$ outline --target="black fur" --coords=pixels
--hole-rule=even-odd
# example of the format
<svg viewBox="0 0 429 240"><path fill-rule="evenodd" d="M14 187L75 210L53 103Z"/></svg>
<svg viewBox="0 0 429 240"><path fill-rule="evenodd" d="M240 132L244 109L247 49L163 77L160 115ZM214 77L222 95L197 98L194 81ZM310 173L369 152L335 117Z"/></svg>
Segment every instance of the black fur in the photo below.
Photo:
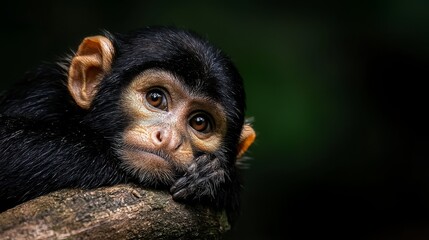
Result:
<svg viewBox="0 0 429 240"><path fill-rule="evenodd" d="M236 148L244 120L245 105L243 84L240 76L233 64L222 52L194 33L173 28L160 27L142 29L125 35L105 33L113 43L115 50L111 72L102 80L97 94L89 110L79 108L68 93L66 85L68 64L43 66L30 74L12 90L6 93L0 105L0 212L25 201L58 189L75 187L90 188L136 181L122 169L115 148L120 135L128 124L128 120L118 103L122 91L136 75L146 69L154 68L167 70L176 74L188 88L215 99L225 108L227 117L227 133L220 149L214 154L201 153L186 173L177 179L171 190L174 199L190 203L203 203L219 209L225 209L232 215L238 208L240 186L235 163ZM148 187L153 183L140 183Z"/></svg>

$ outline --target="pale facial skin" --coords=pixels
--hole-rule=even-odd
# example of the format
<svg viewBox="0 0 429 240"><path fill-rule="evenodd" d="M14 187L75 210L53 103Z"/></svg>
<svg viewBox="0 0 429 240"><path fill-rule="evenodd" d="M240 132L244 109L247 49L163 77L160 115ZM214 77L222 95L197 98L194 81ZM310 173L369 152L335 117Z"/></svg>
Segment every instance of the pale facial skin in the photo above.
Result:
<svg viewBox="0 0 429 240"><path fill-rule="evenodd" d="M172 183L176 173L181 172L187 169L195 157L195 152L214 153L220 146L226 130L226 119L221 106L210 99L197 95L185 88L183 84L171 73L159 70L149 69L137 76L131 83L124 92L121 104L130 118L132 123L125 131L122 141L123 147L121 153L126 169L130 170L142 181L146 180L157 179L166 184Z"/></svg>

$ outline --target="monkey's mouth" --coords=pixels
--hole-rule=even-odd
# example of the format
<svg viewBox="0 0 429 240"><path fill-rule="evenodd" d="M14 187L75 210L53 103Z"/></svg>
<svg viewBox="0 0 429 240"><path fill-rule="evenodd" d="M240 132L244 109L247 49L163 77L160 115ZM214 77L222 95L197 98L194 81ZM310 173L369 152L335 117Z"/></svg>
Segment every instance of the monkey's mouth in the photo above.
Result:
<svg viewBox="0 0 429 240"><path fill-rule="evenodd" d="M127 150L134 155L136 155L134 156L140 158L143 160L153 160L162 161L171 162L171 157L166 153L160 150L153 150L138 146L126 146Z"/></svg>

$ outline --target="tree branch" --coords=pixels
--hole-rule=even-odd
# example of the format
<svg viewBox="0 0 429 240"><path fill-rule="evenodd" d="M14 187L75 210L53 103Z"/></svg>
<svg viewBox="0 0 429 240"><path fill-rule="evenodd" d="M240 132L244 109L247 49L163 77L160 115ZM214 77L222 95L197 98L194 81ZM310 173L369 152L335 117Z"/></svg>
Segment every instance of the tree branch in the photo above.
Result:
<svg viewBox="0 0 429 240"><path fill-rule="evenodd" d="M230 228L225 213L221 213L198 206L188 206L174 202L168 193L160 191L145 190L133 185L119 185L111 187L89 190L63 190L46 195L27 202L0 214L0 239L116 239L218 239Z"/></svg>

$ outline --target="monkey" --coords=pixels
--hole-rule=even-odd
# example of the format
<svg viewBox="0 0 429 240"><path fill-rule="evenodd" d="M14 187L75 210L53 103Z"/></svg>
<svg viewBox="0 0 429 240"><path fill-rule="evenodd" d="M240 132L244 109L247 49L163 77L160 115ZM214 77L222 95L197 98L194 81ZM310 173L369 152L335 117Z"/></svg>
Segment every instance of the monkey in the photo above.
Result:
<svg viewBox="0 0 429 240"><path fill-rule="evenodd" d="M174 200L185 203L205 205L234 214L239 207L239 194L241 186L237 163L254 141L256 135L251 124L245 121L245 96L243 80L231 59L222 51L194 32L173 27L158 26L143 28L126 33L111 33L106 31L99 35L84 38L76 52L65 60L55 64L45 64L26 74L23 79L3 94L0 104L0 211L4 211L26 201L57 190L68 188L78 188L89 189L123 183L135 183L143 187L169 190Z"/></svg>

